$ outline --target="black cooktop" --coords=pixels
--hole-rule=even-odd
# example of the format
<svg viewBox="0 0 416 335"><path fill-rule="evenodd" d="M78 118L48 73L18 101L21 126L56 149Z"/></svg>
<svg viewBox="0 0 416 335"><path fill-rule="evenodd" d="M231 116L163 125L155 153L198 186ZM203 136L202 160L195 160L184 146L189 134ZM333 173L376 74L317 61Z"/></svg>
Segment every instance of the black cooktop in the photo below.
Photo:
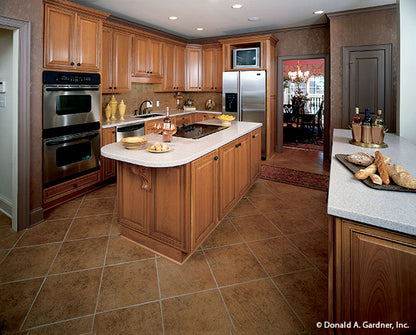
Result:
<svg viewBox="0 0 416 335"><path fill-rule="evenodd" d="M177 128L177 132L174 136L180 137L187 138L197 139L211 134L222 130L228 128L228 127L216 125L198 124L193 124L189 125L185 125Z"/></svg>

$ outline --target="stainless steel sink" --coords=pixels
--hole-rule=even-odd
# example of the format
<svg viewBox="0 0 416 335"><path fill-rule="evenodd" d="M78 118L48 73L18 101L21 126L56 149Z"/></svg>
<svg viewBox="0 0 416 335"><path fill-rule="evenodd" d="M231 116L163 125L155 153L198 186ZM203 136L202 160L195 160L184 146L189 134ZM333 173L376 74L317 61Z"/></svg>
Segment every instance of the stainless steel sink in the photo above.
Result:
<svg viewBox="0 0 416 335"><path fill-rule="evenodd" d="M150 114L134 115L130 115L129 117L140 119L144 119L153 117L162 116L165 114L157 113L150 113Z"/></svg>

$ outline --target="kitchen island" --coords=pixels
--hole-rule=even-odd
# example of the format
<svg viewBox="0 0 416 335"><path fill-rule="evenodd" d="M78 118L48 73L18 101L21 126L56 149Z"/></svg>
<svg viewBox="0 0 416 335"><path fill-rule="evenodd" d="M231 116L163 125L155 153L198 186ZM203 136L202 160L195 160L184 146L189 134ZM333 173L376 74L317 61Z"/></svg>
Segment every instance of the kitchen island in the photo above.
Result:
<svg viewBox="0 0 416 335"><path fill-rule="evenodd" d="M370 188L357 178L335 158L335 154L348 154L361 151L374 155L375 149L364 148L348 144L351 137L351 130L334 130L328 201L328 214L332 215L329 227L330 252L329 257L329 317L332 322L358 322L361 328L342 329L342 334L370 334L369 329L364 329L363 322L393 324L395 329L376 329L375 334L399 334L416 332L416 193L379 190ZM401 137L391 134L386 134L385 141L389 148L379 150L383 155L391 158L392 162L405 167L412 175L416 177L416 146Z"/></svg>
<svg viewBox="0 0 416 335"><path fill-rule="evenodd" d="M261 147L261 124L248 122L232 122L231 126L218 132L199 139L174 138L170 145L173 150L163 153L151 153L145 150L127 150L118 143L113 143L105 146L100 150L103 156L117 161L117 195L119 219L123 236L145 247L180 264L186 261L225 216L241 198L255 181L260 173ZM148 146L157 141L162 142L162 135L148 134ZM221 125L219 120L210 120L204 123Z"/></svg>

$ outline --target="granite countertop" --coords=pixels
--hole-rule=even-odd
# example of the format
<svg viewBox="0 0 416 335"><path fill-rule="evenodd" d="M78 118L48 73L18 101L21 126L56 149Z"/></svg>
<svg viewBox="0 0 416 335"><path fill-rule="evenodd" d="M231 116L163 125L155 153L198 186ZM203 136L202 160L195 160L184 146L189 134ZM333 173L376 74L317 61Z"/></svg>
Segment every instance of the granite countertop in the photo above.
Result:
<svg viewBox="0 0 416 335"><path fill-rule="evenodd" d="M198 139L190 139L174 137L172 142L167 143L173 150L163 153L154 153L148 152L145 148L137 150L130 150L126 149L118 142L107 145L101 148L101 152L102 156L113 159L125 162L148 167L172 167L186 164L256 129L262 127L261 123L233 121L228 128ZM153 134L145 135L148 139L148 147L156 142L162 143L162 135ZM200 123L208 124L221 125L221 120L212 119Z"/></svg>
<svg viewBox="0 0 416 335"><path fill-rule="evenodd" d="M361 151L373 154L377 150L352 145L348 143L351 138L351 130L334 129L328 200L328 214L364 223L375 226L416 236L416 193L378 190L370 188L354 177L352 173L335 158L335 154L347 154ZM388 144L388 148L380 149L382 154L391 158L393 163L402 166L416 177L416 146L404 138L393 134L386 134L384 142Z"/></svg>
<svg viewBox="0 0 416 335"><path fill-rule="evenodd" d="M152 117L142 119L138 118L134 118L130 115L126 115L124 116L125 120L121 121L122 120L117 120L108 122L104 121L102 123L102 128L108 128L117 126L128 125L143 123L147 121L152 121L160 118L164 118L166 114L166 111L153 111L148 114L155 113L163 114L163 115ZM185 114L199 113L203 114L207 113L218 114L218 115L222 114L221 112L211 111L200 111L202 110L193 111L179 112L175 110L174 111L170 111L170 116L187 115Z"/></svg>

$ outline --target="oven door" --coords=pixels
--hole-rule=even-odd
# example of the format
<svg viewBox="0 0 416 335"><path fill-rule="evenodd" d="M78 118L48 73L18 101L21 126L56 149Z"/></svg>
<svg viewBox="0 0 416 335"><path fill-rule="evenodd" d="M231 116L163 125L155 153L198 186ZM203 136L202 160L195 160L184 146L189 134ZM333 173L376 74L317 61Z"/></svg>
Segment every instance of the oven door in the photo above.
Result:
<svg viewBox="0 0 416 335"><path fill-rule="evenodd" d="M43 177L43 183L45 188L61 182L99 169L100 131L89 132L63 136L43 140L44 167L43 168L44 172Z"/></svg>
<svg viewBox="0 0 416 335"><path fill-rule="evenodd" d="M43 130L47 129L75 125L100 121L100 85L63 85L45 84L43 87Z"/></svg>

